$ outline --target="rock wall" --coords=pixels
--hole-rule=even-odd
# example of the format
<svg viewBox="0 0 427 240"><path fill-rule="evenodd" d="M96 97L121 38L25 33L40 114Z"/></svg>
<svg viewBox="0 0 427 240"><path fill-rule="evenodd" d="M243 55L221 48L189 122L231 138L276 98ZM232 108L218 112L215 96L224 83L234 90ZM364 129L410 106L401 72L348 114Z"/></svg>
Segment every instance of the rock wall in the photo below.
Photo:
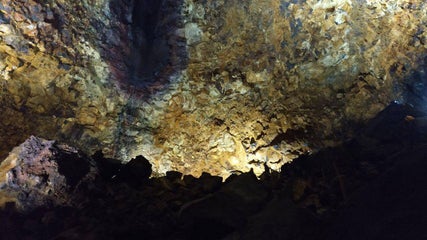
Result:
<svg viewBox="0 0 427 240"><path fill-rule="evenodd" d="M116 126L117 113L121 111L122 98L109 81L109 73L108 66L102 58L97 47L103 40L98 33L97 23L102 22L108 26L108 5L104 2L85 1L77 3L71 3L63 1L15 1L1 0L0 5L1 15L0 35L1 39L0 43L1 95L1 107L0 135L1 155L10 150L12 146L34 133L43 136L75 142L90 148L111 145Z"/></svg>
<svg viewBox="0 0 427 240"><path fill-rule="evenodd" d="M13 204L17 210L24 211L28 211L41 206L68 206L81 204L84 199L79 194L87 189L94 188L93 183L98 176L98 169L94 161L75 148L62 144L46 140L32 136L23 143L13 149L5 160L0 165L0 206L3 207L8 204Z"/></svg>
<svg viewBox="0 0 427 240"><path fill-rule="evenodd" d="M416 0L368 0L364 1L314 0L283 0L215 1L205 0L161 1L161 6L154 6L152 2L86 0L75 3L64 1L22 1L0 0L0 87L1 95L0 136L1 156L31 134L63 140L91 152L101 148L107 156L113 156L126 161L141 154L149 159L156 173L175 170L198 175L204 171L225 176L236 170L247 171L252 167L258 175L264 170L264 163L274 170L299 155L326 146L334 145L352 135L358 125L371 118L393 100L405 101L416 92L422 100L427 38L426 26L427 16L425 2Z"/></svg>

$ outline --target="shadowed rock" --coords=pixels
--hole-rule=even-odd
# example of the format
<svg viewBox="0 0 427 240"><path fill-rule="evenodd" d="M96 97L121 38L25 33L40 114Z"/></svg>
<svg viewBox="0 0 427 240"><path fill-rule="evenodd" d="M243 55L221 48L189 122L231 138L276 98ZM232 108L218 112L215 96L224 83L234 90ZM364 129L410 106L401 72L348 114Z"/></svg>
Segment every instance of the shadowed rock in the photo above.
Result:
<svg viewBox="0 0 427 240"><path fill-rule="evenodd" d="M1 206L13 201L19 209L26 211L39 206L60 205L72 205L75 198L74 194L84 185L95 178L97 171L90 159L73 147L58 144L54 141L50 141L32 136L22 144L14 149L4 161L0 164L0 186Z"/></svg>
<svg viewBox="0 0 427 240"><path fill-rule="evenodd" d="M163 177L149 179L152 165L140 155L119 169L116 179L96 178L97 172L91 161L72 147L32 137L13 151L0 167L0 192L3 207L0 211L0 235L2 239L150 239L172 240L203 239L245 239L249 240L292 239L306 240L325 239L425 239L427 233L425 229L427 192L425 187L427 162L426 139L424 135L427 120L424 113L417 112L409 106L391 105L370 122L368 127L360 130L358 136L342 145L299 158L283 167L280 175L267 169L259 180L252 171L231 176L222 183L221 178L206 173L198 178L176 172L169 172ZM110 170L109 175L119 167L101 166L97 168ZM99 164L106 160L100 153L94 156ZM15 211L24 208L31 211Z"/></svg>
<svg viewBox="0 0 427 240"><path fill-rule="evenodd" d="M152 172L152 166L148 160L145 157L141 156L137 156L130 161L121 168L120 171L117 176L117 179L126 183L130 186L137 188L141 186L145 183L146 183Z"/></svg>

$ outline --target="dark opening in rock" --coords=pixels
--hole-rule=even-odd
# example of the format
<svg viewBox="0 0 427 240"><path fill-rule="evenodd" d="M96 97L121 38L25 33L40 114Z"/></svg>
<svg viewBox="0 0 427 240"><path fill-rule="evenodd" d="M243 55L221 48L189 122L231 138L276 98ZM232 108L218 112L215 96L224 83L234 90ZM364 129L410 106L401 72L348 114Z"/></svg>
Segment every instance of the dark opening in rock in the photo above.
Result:
<svg viewBox="0 0 427 240"><path fill-rule="evenodd" d="M57 161L58 165L58 172L65 177L67 184L74 188L87 174L90 170L90 163L86 159L81 157L77 154L71 153L60 153L56 156L58 157Z"/></svg>
<svg viewBox="0 0 427 240"><path fill-rule="evenodd" d="M139 88L148 87L153 87L153 85L166 85L168 77L174 72L183 68L186 57L185 50L184 39L176 34L178 29L182 24L180 10L181 1L165 0L140 0L134 2L132 13L132 41L131 51L128 64L130 72L130 77L129 82L131 86Z"/></svg>

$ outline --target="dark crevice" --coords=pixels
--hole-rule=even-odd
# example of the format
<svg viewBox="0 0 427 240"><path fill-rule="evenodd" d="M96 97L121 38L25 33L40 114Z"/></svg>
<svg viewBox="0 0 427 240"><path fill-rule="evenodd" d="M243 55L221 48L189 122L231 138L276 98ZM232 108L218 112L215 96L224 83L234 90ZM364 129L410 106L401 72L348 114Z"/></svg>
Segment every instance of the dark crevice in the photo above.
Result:
<svg viewBox="0 0 427 240"><path fill-rule="evenodd" d="M184 20L181 11L184 0L111 0L109 6L113 18L119 20L110 22L111 31L106 31L103 36L102 54L109 66L112 78L120 89L127 92L134 98L149 98L170 85L171 76L179 75L180 71L186 68L188 56L186 46L186 40L183 32Z"/></svg>
<svg viewBox="0 0 427 240"><path fill-rule="evenodd" d="M154 0L144 0L142 1L136 1L135 4L132 15L132 21L134 29L134 34L139 35L143 35L147 44L150 45L154 42L153 41L156 36L156 28L158 24L159 20L160 10L161 12L162 1Z"/></svg>
<svg viewBox="0 0 427 240"><path fill-rule="evenodd" d="M164 87L168 82L168 77L175 72L180 70L185 67L186 52L184 48L185 39L176 35L177 29L182 25L182 21L180 11L181 1L163 0L142 0L135 1L132 12L132 22L131 26L132 42L131 51L128 59L129 75L129 85L137 88L152 87L155 85L161 85Z"/></svg>
<svg viewBox="0 0 427 240"><path fill-rule="evenodd" d="M66 182L72 187L74 188L83 177L89 172L90 168L89 164L88 163L85 159L80 157L80 156L72 154L60 153L62 154L58 154L58 161L57 159L58 167L58 172L66 178Z"/></svg>
<svg viewBox="0 0 427 240"><path fill-rule="evenodd" d="M131 53L131 71L133 75L130 82L134 85L139 85L151 78L157 75L161 68L169 62L169 51L164 34L161 30L161 23L160 18L162 7L162 1L150 0L146 0L142 1L136 1L132 14L133 51Z"/></svg>

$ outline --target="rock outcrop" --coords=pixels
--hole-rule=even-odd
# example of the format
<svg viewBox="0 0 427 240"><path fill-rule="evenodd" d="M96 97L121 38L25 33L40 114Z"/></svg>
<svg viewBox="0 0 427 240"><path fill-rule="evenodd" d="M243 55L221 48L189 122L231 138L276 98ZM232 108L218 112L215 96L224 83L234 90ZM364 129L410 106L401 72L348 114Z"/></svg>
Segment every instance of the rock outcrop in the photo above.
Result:
<svg viewBox="0 0 427 240"><path fill-rule="evenodd" d="M199 178L177 172L169 172L163 177L149 179L146 174L151 170L147 160L140 156L123 165L98 153L94 157L94 161L69 146L32 137L15 149L1 166L1 184L0 235L6 239L213 239L283 239L298 239L302 240L325 239L387 239L400 238L423 239L427 234L424 224L427 220L425 200L427 196L425 185L427 126L426 114L415 110L411 107L393 104L385 109L360 132L357 137L337 147L325 149L316 154L301 157L284 166L280 173L267 168L258 180L253 172L237 173L225 179L205 173ZM117 173L116 177L111 177L112 172Z"/></svg>
<svg viewBox="0 0 427 240"><path fill-rule="evenodd" d="M0 5L0 72L0 99L1 103L0 140L1 149L0 154L4 157L11 148L23 141L30 135L35 135L55 139L62 139L79 146L98 144L103 141L106 146L110 146L116 127L117 114L121 111L122 98L112 84L108 82L109 76L108 66L102 58L98 44L105 41L98 29L102 28L101 23L108 25L108 11L104 11L104 7L108 7L108 1L86 2L75 3L60 1L23 1L1 0Z"/></svg>
<svg viewBox="0 0 427 240"><path fill-rule="evenodd" d="M7 158L0 164L0 195L1 200L0 205L13 204L18 209L26 212L42 206L77 206L82 203L79 198L77 192L81 194L86 190L91 187L97 175L97 171L93 161L74 148L38 138L32 136L18 147L14 148Z"/></svg>
<svg viewBox="0 0 427 240"><path fill-rule="evenodd" d="M191 0L137 1L118 0L48 1L31 0L25 1L0 0L0 156L4 155L30 135L61 140L92 153L101 148L106 156L126 161L143 154L152 164L154 173L161 174L173 169L199 176L203 171L226 177L236 170L249 171L252 167L257 175L263 172L265 164L278 171L282 165L302 154L315 151L326 146L333 146L352 136L356 129L394 100L411 103L424 101L427 40L425 25L427 20L426 3L420 0L319 1L305 0L195 1Z"/></svg>

